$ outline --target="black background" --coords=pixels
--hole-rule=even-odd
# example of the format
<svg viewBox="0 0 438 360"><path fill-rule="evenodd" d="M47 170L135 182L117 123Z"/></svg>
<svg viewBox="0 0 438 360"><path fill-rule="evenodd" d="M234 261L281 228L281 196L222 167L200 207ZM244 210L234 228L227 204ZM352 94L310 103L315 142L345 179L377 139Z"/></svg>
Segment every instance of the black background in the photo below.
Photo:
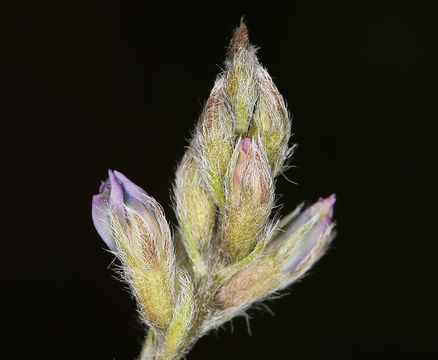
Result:
<svg viewBox="0 0 438 360"><path fill-rule="evenodd" d="M6 220L2 240L4 314L2 327L8 332L1 350L2 357L14 359L135 359L144 334L136 319L135 305L122 284L115 280L109 266L113 259L92 226L90 211L91 198L109 168L123 172L162 204L171 223L176 223L170 205L169 190L177 164L223 61L231 33L244 14L252 42L260 47L259 58L268 69L293 114L293 142L299 144L286 177L299 184L295 185L280 176L277 185L283 215L301 202L336 193L338 198L335 213L338 235L329 252L303 281L291 287L288 295L267 304L275 314L252 309L251 337L242 318L199 340L187 359L328 359L397 358L403 355L424 359L437 354L436 208L434 187L427 187L435 164L436 82L432 72L437 63L434 8L409 2L351 3L292 1L285 7L273 2L232 4L210 2L199 6L163 4L147 5L144 1L73 1L27 3L7 13L7 50L8 117L3 123L5 184L2 197Z"/></svg>

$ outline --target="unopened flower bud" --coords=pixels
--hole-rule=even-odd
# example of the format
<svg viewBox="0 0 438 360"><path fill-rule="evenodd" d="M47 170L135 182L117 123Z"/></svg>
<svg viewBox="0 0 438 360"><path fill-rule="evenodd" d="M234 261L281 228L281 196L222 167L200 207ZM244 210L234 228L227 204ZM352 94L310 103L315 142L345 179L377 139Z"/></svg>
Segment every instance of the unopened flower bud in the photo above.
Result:
<svg viewBox="0 0 438 360"><path fill-rule="evenodd" d="M283 232L273 240L273 248L276 247L275 255L277 259L281 264L280 270L285 275L285 279L282 285L286 286L300 277L323 255L329 244L332 238L331 233L333 226L332 222L333 208L336 199L334 195L320 200L297 216L288 224L283 228Z"/></svg>
<svg viewBox="0 0 438 360"><path fill-rule="evenodd" d="M93 197L92 210L93 221L98 232L109 247L121 260L124 266L126 280L130 283L137 298L140 308L145 320L149 325L161 327L168 323L173 300L174 264L174 254L170 230L159 204L139 187L133 183L122 174L116 171L109 171L109 178L99 187L99 194Z"/></svg>
<svg viewBox="0 0 438 360"><path fill-rule="evenodd" d="M240 196L240 192L242 180L243 171L246 164L246 160L248 156L248 152L251 145L251 140L248 138L243 138L237 149L238 153L238 156L233 175L233 195L234 201L238 201Z"/></svg>
<svg viewBox="0 0 438 360"><path fill-rule="evenodd" d="M226 255L234 261L239 260L248 254L257 242L259 234L266 223L274 203L274 186L265 154L257 145L248 138L244 138L240 142L233 155L226 178L226 205L221 222L221 236Z"/></svg>
<svg viewBox="0 0 438 360"><path fill-rule="evenodd" d="M235 118L235 131L238 136L246 136L258 94L257 83L255 75L259 64L256 55L256 50L249 42L247 29L245 25L241 24L239 28L235 30L230 46L226 62L225 81L225 91L228 104Z"/></svg>
<svg viewBox="0 0 438 360"><path fill-rule="evenodd" d="M259 86L259 97L254 111L254 115L249 134L251 137L258 138L265 149L271 168L273 176L276 176L281 169L285 160L289 154L288 142L290 135L290 129L291 125L288 114L287 108L281 95L278 91L267 71L260 66L258 66L256 75Z"/></svg>
<svg viewBox="0 0 438 360"><path fill-rule="evenodd" d="M226 172L227 166L232 154L234 145L234 137L233 126L231 116L225 105L224 94L224 79L220 76L216 81L214 87L207 102L200 120L192 143L192 148L194 152L194 157L199 169L203 176L215 202L220 206L223 204L224 196L222 182Z"/></svg>
<svg viewBox="0 0 438 360"><path fill-rule="evenodd" d="M201 254L207 250L213 235L214 231L216 208L211 194L207 191L201 174L193 157L191 148L185 154L177 170L174 192L177 218L179 222L182 235L182 239L189 256L196 267L202 266Z"/></svg>
<svg viewBox="0 0 438 360"><path fill-rule="evenodd" d="M278 286L277 275L278 272L274 257L263 257L253 262L249 265L238 272L225 282L225 283L219 290L216 297L216 301L221 309L225 309L237 307L246 307L255 301L261 299L270 293Z"/></svg>

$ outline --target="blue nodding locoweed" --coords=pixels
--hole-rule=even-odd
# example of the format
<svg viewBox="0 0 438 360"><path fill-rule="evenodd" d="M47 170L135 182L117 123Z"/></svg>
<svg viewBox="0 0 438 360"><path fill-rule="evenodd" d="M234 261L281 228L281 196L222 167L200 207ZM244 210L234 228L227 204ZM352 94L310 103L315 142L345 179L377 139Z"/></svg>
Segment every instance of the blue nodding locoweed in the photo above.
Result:
<svg viewBox="0 0 438 360"><path fill-rule="evenodd" d="M99 187L99 194L93 197L92 216L96 229L109 248L120 260L122 277L129 285L137 301L140 316L149 329L139 360L181 359L200 337L234 317L243 314L251 305L288 286L301 277L325 252L332 239L334 195L320 200L303 211L301 206L280 221L275 221L275 179L284 169L284 164L294 149L289 144L291 121L284 101L266 70L259 63L254 46L250 44L246 25L242 23L234 32L226 59L224 71L218 76L186 152L177 169L173 192L173 203L179 226L174 235L185 246L177 251L171 231L159 204L143 190L117 171L109 171L109 178Z"/></svg>

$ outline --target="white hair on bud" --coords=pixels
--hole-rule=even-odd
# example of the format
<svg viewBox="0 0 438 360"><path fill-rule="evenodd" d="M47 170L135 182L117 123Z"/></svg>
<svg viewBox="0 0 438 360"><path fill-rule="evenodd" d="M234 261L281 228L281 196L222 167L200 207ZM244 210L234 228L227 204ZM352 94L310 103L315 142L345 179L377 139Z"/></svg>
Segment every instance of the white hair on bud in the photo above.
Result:
<svg viewBox="0 0 438 360"><path fill-rule="evenodd" d="M115 217L110 216L112 227L117 239L117 250L116 254L122 264L118 272L121 280L129 284L139 306L138 311L143 321L149 326L156 328L162 326L159 321L154 318L158 315L147 311L147 305L151 308L162 307L159 311L161 316L171 310L170 304L174 301L175 255L171 232L161 207L152 197L147 197L148 203L144 205L144 211L125 205L124 207L127 223L126 228L118 223ZM158 275L161 285L153 281L154 277ZM157 294L161 295L154 298L149 298L147 294ZM168 309L164 309L163 302L169 305ZM159 302L154 306L150 303L155 301ZM161 335L158 330L157 335Z"/></svg>
<svg viewBox="0 0 438 360"><path fill-rule="evenodd" d="M319 261L327 251L331 243L335 236L335 232L333 230L336 224L331 224L319 237L317 244L295 270L290 273L284 273L281 281L279 287L278 285L277 291L281 290L302 279L315 264L315 263Z"/></svg>
<svg viewBox="0 0 438 360"><path fill-rule="evenodd" d="M240 183L236 182L237 161L240 155L240 143L235 147L226 176L225 193L226 204L221 214L219 225L220 227L221 241L225 246L225 254L232 258L241 258L247 255L256 244L260 233L267 222L274 206L275 196L274 184L267 159L262 147L259 146L255 140L250 145L246 157L240 165L243 166L239 170Z"/></svg>
<svg viewBox="0 0 438 360"><path fill-rule="evenodd" d="M264 147L271 165L273 175L276 176L281 172L285 161L291 156L294 147L289 147L288 143L290 138L291 122L288 110L283 98L276 87L266 69L258 65L256 75L259 92L258 103L253 118L253 122L250 134L259 138Z"/></svg>
<svg viewBox="0 0 438 360"><path fill-rule="evenodd" d="M258 96L257 70L260 66L256 56L256 50L254 46L250 45L246 48L241 46L234 52L233 56L229 57L225 63L226 67L224 75L226 80L225 91L225 97L227 101L227 106L233 115L233 119L235 123L238 135L245 136L248 129L257 100Z"/></svg>

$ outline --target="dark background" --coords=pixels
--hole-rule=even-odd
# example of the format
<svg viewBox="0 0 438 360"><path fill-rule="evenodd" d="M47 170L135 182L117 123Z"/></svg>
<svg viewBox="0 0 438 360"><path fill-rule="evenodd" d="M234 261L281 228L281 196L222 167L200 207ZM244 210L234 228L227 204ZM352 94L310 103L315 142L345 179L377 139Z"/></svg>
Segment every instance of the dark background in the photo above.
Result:
<svg viewBox="0 0 438 360"><path fill-rule="evenodd" d="M17 359L135 359L144 335L136 319L135 305L109 268L113 258L93 228L90 213L91 198L108 168L121 170L162 204L170 221L176 222L170 206L169 191L176 167L221 65L231 33L244 14L252 42L260 47L259 58L269 71L293 114L293 142L299 144L287 175L297 186L280 177L277 184L283 215L304 200L311 202L335 192L338 197L335 214L338 235L330 250L303 281L293 286L288 295L268 303L275 315L252 309L251 337L243 319L201 339L187 359L339 359L428 358L437 352L437 245L435 187L427 186L437 159L433 154L436 143L436 82L434 78L436 35L433 30L436 20L433 7L404 1L376 3L364 2L347 3L292 1L286 7L269 1L261 6L249 1L243 4L206 3L195 8L186 3L176 7L170 3L151 6L142 1L76 1L22 3L5 16L8 21L6 39L8 115L3 124L5 184L2 195L6 233L2 233L3 297L7 301L1 325L7 332L1 352L3 357Z"/></svg>

